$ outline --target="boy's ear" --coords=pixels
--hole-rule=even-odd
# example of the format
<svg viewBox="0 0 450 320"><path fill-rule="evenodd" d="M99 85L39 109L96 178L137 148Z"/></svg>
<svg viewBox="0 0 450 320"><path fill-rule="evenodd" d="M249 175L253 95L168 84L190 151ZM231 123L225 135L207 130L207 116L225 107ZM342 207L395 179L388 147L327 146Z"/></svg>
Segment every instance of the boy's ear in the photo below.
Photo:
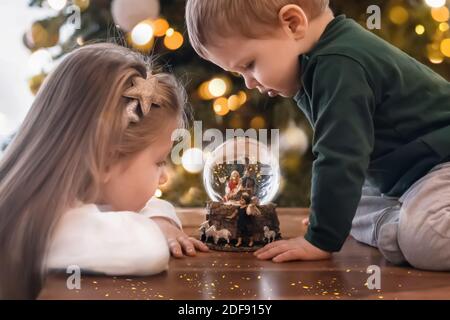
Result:
<svg viewBox="0 0 450 320"><path fill-rule="evenodd" d="M302 8L297 5L289 4L282 7L278 15L281 26L285 32L295 40L299 40L305 37L306 30L309 24L306 14Z"/></svg>

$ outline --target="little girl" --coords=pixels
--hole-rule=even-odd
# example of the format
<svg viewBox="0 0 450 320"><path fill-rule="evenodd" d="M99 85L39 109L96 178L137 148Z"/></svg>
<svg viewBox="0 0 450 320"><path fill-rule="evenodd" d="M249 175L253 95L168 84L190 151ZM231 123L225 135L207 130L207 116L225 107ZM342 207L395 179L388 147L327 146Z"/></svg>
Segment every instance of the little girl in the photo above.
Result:
<svg viewBox="0 0 450 320"><path fill-rule="evenodd" d="M35 298L40 290L48 269L65 269L71 265L79 266L83 272L96 272L111 275L152 275L167 269L170 252L176 257L182 257L184 253L193 257L196 249L207 251L207 247L199 241L185 236L172 204L152 197L158 185L166 182L165 160L172 147L171 133L186 123L185 94L173 77L167 74L152 74L150 64L141 56L125 48L110 44L97 44L83 47L69 54L46 80L17 135L5 152L0 164L0 298Z"/></svg>

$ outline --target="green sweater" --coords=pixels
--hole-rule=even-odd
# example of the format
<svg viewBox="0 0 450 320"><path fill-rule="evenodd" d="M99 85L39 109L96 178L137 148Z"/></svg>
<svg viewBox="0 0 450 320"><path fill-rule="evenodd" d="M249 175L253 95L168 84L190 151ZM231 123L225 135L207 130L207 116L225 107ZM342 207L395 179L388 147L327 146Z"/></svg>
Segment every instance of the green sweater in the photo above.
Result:
<svg viewBox="0 0 450 320"><path fill-rule="evenodd" d="M437 164L450 160L450 83L430 69L360 26L356 22L342 15L337 17L328 25L320 39L313 49L300 57L302 88L295 97L298 106L305 114L314 129L313 146L314 155L311 197L311 210L310 225L305 237L312 244L326 251L339 251L349 234L365 180L377 187L384 195L399 197L415 182Z"/></svg>

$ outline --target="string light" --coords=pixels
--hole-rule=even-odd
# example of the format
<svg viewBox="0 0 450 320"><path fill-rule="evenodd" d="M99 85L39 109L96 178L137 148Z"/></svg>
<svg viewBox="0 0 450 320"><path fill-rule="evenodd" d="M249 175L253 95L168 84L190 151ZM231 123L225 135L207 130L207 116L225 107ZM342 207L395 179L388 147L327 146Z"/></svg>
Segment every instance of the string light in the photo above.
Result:
<svg viewBox="0 0 450 320"><path fill-rule="evenodd" d="M173 35L175 32L176 31L172 28L168 28L165 34L168 38L169 37L173 36Z"/></svg>
<svg viewBox="0 0 450 320"><path fill-rule="evenodd" d="M436 50L432 51L430 51L428 55L429 61L434 64L439 64L443 62L444 61L444 57L442 53Z"/></svg>
<svg viewBox="0 0 450 320"><path fill-rule="evenodd" d="M154 31L154 35L158 37L160 37L164 36L170 27L168 21L162 18L159 18L152 23Z"/></svg>
<svg viewBox="0 0 450 320"><path fill-rule="evenodd" d="M79 9L80 7L80 11L83 12L88 8L90 4L90 0L74 0L73 2Z"/></svg>
<svg viewBox="0 0 450 320"><path fill-rule="evenodd" d="M157 198L161 198L163 194L162 190L158 189L156 189L154 196Z"/></svg>
<svg viewBox="0 0 450 320"><path fill-rule="evenodd" d="M235 129L244 127L243 126L243 122L239 114L235 114L232 118L229 123L231 127Z"/></svg>
<svg viewBox="0 0 450 320"><path fill-rule="evenodd" d="M437 8L432 8L431 10L431 14L434 20L435 20L438 22L446 22L448 21L450 17L450 13L448 8L444 6L443 7Z"/></svg>
<svg viewBox="0 0 450 320"><path fill-rule="evenodd" d="M51 55L49 51L45 49L39 49L31 54L29 58L28 64L30 69L30 73L34 75L42 72L46 72L50 71L52 64L53 60Z"/></svg>
<svg viewBox="0 0 450 320"><path fill-rule="evenodd" d="M67 0L47 0L47 2L50 8L51 8L58 11L62 10L67 4Z"/></svg>
<svg viewBox="0 0 450 320"><path fill-rule="evenodd" d="M447 56L445 57L450 57L450 38L447 38L442 41L440 45L440 49L443 55Z"/></svg>
<svg viewBox="0 0 450 320"><path fill-rule="evenodd" d="M83 36L78 36L76 39L76 41L79 46L83 46L84 45L84 41L82 37Z"/></svg>
<svg viewBox="0 0 450 320"><path fill-rule="evenodd" d="M237 95L233 95L228 98L228 107L231 111L235 111L239 109L240 107L241 106L239 97Z"/></svg>
<svg viewBox="0 0 450 320"><path fill-rule="evenodd" d="M434 8L438 8L444 6L446 2L446 0L425 0L426 4L431 7Z"/></svg>
<svg viewBox="0 0 450 320"><path fill-rule="evenodd" d="M210 100L216 97L212 96L209 90L209 87L210 81L206 81L208 82L203 82L200 86L198 90L199 97L204 100Z"/></svg>
<svg viewBox="0 0 450 320"><path fill-rule="evenodd" d="M184 41L183 35L172 28L170 28L166 31L166 35L164 39L164 45L170 50L176 50L180 48L183 45Z"/></svg>
<svg viewBox="0 0 450 320"><path fill-rule="evenodd" d="M449 24L445 22L444 23L440 23L439 26L439 30L443 32L445 32L449 30Z"/></svg>
<svg viewBox="0 0 450 320"><path fill-rule="evenodd" d="M420 35L424 34L425 30L425 27L422 25L417 25L415 29L415 32L419 35Z"/></svg>
<svg viewBox="0 0 450 320"><path fill-rule="evenodd" d="M395 6L390 10L389 17L391 21L395 24L399 25L403 24L407 21L409 17L409 13L408 12L404 7L400 6Z"/></svg>
<svg viewBox="0 0 450 320"><path fill-rule="evenodd" d="M211 80L208 85L208 89L212 96L214 97L218 97L222 96L226 93L227 89L227 85L225 81L224 80L219 78L214 78L216 79Z"/></svg>
<svg viewBox="0 0 450 320"><path fill-rule="evenodd" d="M241 106L245 104L247 101L247 95L244 91L240 91L239 90L238 95L240 102L240 104Z"/></svg>
<svg viewBox="0 0 450 320"><path fill-rule="evenodd" d="M188 172L193 174L201 172L203 170L204 162L204 158L203 151L200 149L196 148L192 148L187 150L183 153L182 160L182 165L184 169Z"/></svg>
<svg viewBox="0 0 450 320"><path fill-rule="evenodd" d="M145 22L141 22L133 28L131 35L132 42L137 45L139 46L143 46L149 43L152 39L154 34L152 26L149 23Z"/></svg>
<svg viewBox="0 0 450 320"><path fill-rule="evenodd" d="M216 114L220 116L224 116L228 114L230 111L228 107L228 99L223 97L216 99L214 102L213 108Z"/></svg>
<svg viewBox="0 0 450 320"><path fill-rule="evenodd" d="M264 118L261 116L257 116L253 118L250 123L251 128L256 129L262 129L266 127L266 123Z"/></svg>

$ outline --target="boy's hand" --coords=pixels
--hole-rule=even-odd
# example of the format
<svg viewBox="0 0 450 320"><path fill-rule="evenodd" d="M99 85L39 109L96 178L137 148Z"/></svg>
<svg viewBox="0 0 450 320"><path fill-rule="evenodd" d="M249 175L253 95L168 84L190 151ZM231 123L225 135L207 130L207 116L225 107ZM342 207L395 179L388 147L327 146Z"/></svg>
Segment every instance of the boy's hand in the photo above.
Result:
<svg viewBox="0 0 450 320"><path fill-rule="evenodd" d="M156 223L162 231L166 238L168 243L171 254L176 258L184 258L183 252L188 256L196 256L196 249L203 252L208 252L209 248L202 242L192 237L188 237L183 231L178 228L168 220L164 218L155 217L151 219Z"/></svg>
<svg viewBox="0 0 450 320"><path fill-rule="evenodd" d="M298 237L288 240L282 240L273 242L258 250L254 253L258 259L265 260L272 259L272 261L278 263L296 260L312 261L315 260L323 260L331 258L331 253L321 250L310 243L303 237Z"/></svg>

